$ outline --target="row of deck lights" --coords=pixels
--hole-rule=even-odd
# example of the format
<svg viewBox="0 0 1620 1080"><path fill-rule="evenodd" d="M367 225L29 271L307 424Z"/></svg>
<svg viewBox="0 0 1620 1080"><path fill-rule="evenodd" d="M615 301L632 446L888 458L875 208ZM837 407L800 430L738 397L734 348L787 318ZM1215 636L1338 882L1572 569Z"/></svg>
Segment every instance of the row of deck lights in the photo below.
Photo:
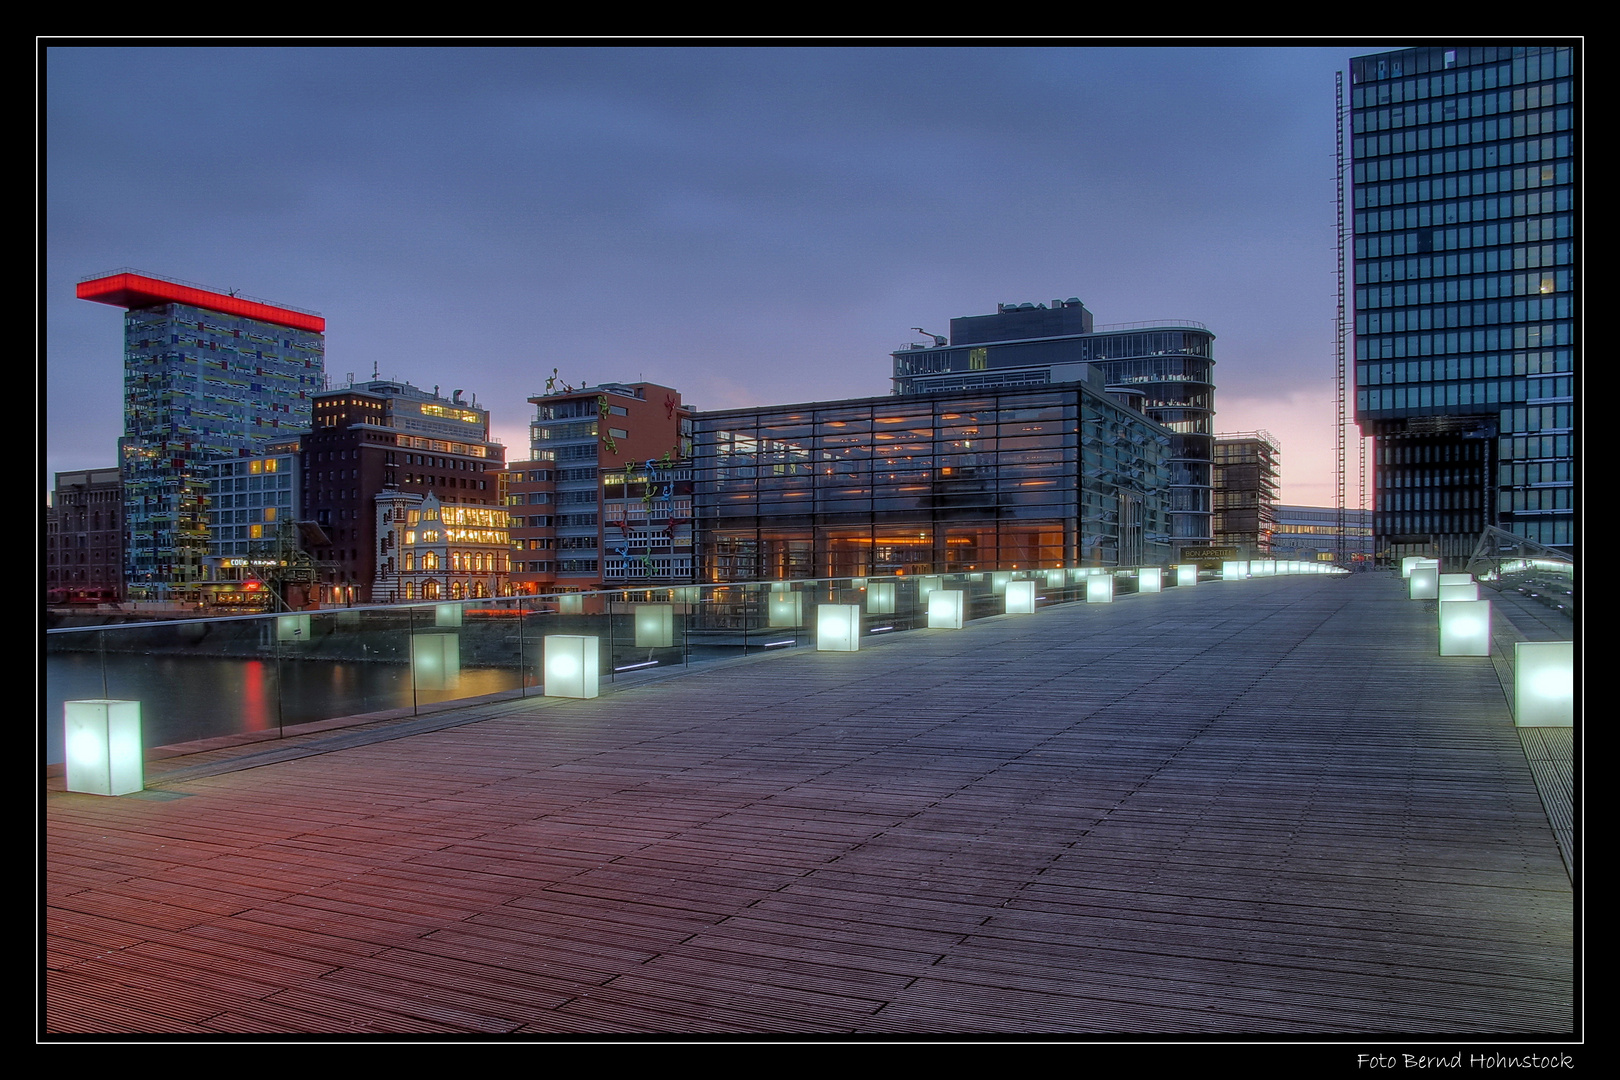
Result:
<svg viewBox="0 0 1620 1080"><path fill-rule="evenodd" d="M114 795L140 791L143 784L139 702L104 699L65 702L67 790ZM1468 575L1441 575L1436 560L1407 559L1411 598L1441 600L1441 655L1489 655L1489 601L1478 600L1478 587ZM1520 724L1570 725L1573 705L1573 644L1569 642L1520 642L1517 653L1515 714ZM542 661L545 697L592 698L599 696L599 637L547 634ZM1041 575L1049 589L1085 581L1087 603L1112 603L1115 573L1102 568L992 573L992 589L1003 595L1006 614L1034 613ZM419 687L444 689L459 675L459 644L454 629L461 625L461 604L435 605L435 626L444 630L412 636L412 664ZM862 628L862 607L856 604L817 605L817 651L858 651ZM926 604L929 629L961 629L966 623L966 591L944 588L943 576L920 577L917 591ZM674 603L635 604L635 647L666 648L674 645ZM1332 567L1297 561L1260 560L1223 563L1222 579L1333 571ZM766 604L771 627L795 627L803 625L803 595L781 582L774 583ZM867 590L866 614L893 614L896 608L896 583L856 581ZM279 641L309 640L310 616L296 614L279 617L276 626ZM1137 571L1138 592L1161 592L1162 569L1151 567ZM1196 564L1175 566L1178 587L1197 585ZM565 614L582 612L581 596L561 596L558 610ZM700 598L697 587L675 589L674 599L690 603Z"/></svg>
<svg viewBox="0 0 1620 1080"><path fill-rule="evenodd" d="M1439 611L1439 655L1444 656L1490 656L1491 603L1479 597L1479 585L1469 573L1441 573L1439 560L1413 556L1403 559L1402 572L1408 583L1408 597L1415 600L1436 600ZM1572 726L1574 717L1574 649L1572 641L1520 641L1515 643L1514 672L1514 715L1516 726Z"/></svg>

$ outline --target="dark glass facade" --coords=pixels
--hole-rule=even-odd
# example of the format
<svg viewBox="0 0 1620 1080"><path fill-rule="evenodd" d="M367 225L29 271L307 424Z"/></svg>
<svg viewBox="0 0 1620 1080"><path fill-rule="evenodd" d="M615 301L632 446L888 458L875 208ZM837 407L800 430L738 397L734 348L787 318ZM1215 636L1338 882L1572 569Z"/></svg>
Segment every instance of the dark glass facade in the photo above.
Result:
<svg viewBox="0 0 1620 1080"><path fill-rule="evenodd" d="M1169 562L1169 432L1089 386L1071 383L1036 388L934 393L700 413L694 417L693 503L699 526L700 581L742 581L1090 565L1125 565Z"/></svg>
<svg viewBox="0 0 1620 1080"><path fill-rule="evenodd" d="M1412 49L1357 58L1351 62L1351 144L1354 249L1355 417L1364 435L1373 437L1374 529L1379 550L1389 555L1436 549L1449 566L1467 560L1485 526L1494 525L1543 544L1573 549L1575 515L1575 380L1577 372L1577 177L1575 52L1567 46L1458 47Z"/></svg>
<svg viewBox="0 0 1620 1080"><path fill-rule="evenodd" d="M951 319L949 345L909 346L893 353L896 394L923 394L979 388L1029 386L1084 380L1116 397L1169 429L1170 535L1178 546L1207 546L1212 536L1212 459L1214 428L1213 334L1200 324L1185 322L1094 327L1092 315L1077 298L1042 304L1002 305L997 314Z"/></svg>

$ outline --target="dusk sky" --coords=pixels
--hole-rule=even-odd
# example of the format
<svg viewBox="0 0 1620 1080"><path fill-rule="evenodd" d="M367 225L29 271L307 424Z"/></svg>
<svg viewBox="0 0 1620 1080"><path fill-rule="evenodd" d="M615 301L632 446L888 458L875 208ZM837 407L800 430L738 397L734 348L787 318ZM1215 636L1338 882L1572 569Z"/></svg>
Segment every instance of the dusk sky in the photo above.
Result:
<svg viewBox="0 0 1620 1080"><path fill-rule="evenodd" d="M125 267L317 311L327 319L326 364L331 385L379 375L476 395L513 461L526 458L530 403L554 368L572 384L643 379L675 387L699 410L888 394L893 350L962 316L994 313L997 303L1080 297L1100 324L1191 319L1215 332L1217 431L1269 430L1282 445L1282 501L1329 506L1334 500L1334 74L1352 57L1400 45L1340 47L288 48L49 47L44 58L45 485L57 471L114 465L122 421L122 311L74 298L80 278Z"/></svg>

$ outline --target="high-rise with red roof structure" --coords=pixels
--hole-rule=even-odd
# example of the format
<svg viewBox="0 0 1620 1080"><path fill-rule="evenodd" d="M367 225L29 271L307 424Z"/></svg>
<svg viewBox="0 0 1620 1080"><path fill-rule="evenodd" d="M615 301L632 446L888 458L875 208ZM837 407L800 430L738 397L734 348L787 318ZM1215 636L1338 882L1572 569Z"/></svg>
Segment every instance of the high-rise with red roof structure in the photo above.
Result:
<svg viewBox="0 0 1620 1080"><path fill-rule="evenodd" d="M124 308L125 425L119 448L126 521L125 580L131 599L186 599L196 595L209 545L208 463L229 456L265 456L269 444L310 428L311 400L324 386L324 320L319 314L126 269L80 280L77 297Z"/></svg>

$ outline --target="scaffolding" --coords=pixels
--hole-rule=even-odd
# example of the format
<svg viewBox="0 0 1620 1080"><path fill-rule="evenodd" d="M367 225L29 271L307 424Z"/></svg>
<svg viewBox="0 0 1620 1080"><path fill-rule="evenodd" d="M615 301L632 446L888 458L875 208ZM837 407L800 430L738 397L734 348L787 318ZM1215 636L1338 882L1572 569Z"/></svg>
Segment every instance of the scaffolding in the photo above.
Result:
<svg viewBox="0 0 1620 1080"><path fill-rule="evenodd" d="M1251 555L1269 555L1272 535L1277 525L1278 480L1280 463L1280 445L1268 431L1217 434L1214 439L1213 476L1214 505L1213 542L1216 546L1246 549Z"/></svg>

